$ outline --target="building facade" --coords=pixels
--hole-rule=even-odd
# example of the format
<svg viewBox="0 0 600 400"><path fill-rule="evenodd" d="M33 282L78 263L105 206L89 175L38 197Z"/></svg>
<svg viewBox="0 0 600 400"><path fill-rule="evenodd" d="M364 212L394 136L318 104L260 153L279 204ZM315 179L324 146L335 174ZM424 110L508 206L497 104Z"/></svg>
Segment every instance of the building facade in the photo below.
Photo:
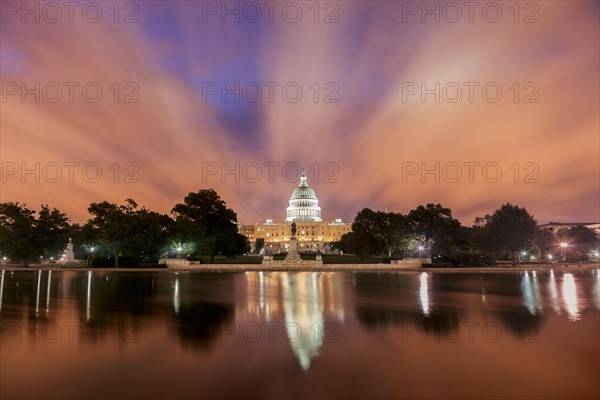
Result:
<svg viewBox="0 0 600 400"><path fill-rule="evenodd" d="M572 228L578 226L583 226L593 230L600 235L600 222L578 223L569 223L552 222L538 226L541 228L546 229L554 233L555 233L561 229L567 229Z"/></svg>
<svg viewBox="0 0 600 400"><path fill-rule="evenodd" d="M299 251L304 252L317 252L328 253L332 251L331 243L340 240L342 235L351 231L351 224L345 223L339 218L332 221L323 221L321 217L321 209L314 190L308 186L304 168L301 174L299 186L294 189L290 198L286 212L286 219L281 222L275 222L271 219L267 219L265 223L257 223L250 225L240 225L240 231L250 242L253 248L257 239L261 238L265 240L264 252L272 254L286 251L291 237L291 225L295 221L297 229L296 237L299 243Z"/></svg>

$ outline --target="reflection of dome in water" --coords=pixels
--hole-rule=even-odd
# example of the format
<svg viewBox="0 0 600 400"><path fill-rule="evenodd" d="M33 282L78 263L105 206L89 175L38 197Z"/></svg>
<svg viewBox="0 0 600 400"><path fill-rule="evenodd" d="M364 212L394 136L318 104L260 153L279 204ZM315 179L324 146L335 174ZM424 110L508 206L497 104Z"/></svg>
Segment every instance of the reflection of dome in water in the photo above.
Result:
<svg viewBox="0 0 600 400"><path fill-rule="evenodd" d="M289 201L289 205L287 208L287 222L296 221L322 221L321 216L321 210L318 204L318 200L313 190L308 186L305 172L303 168L302 170L299 187L295 188Z"/></svg>
<svg viewBox="0 0 600 400"><path fill-rule="evenodd" d="M294 275L282 275L282 286L287 289L285 296L285 314L286 330L292 349L297 357L303 370L308 371L312 358L316 357L323 343L324 325L318 286L318 273L311 273L300 272Z"/></svg>

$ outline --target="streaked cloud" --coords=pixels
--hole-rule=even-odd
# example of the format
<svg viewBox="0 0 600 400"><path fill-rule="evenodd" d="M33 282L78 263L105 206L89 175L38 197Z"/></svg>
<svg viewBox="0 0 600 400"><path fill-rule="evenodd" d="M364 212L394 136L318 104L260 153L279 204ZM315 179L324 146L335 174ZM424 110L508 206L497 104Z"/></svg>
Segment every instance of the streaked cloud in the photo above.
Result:
<svg viewBox="0 0 600 400"><path fill-rule="evenodd" d="M350 220L361 207L385 208L405 212L421 203L440 202L451 208L465 224L508 201L525 206L540 220L600 220L598 93L599 81L597 3L575 2L539 2L538 24L514 23L510 14L494 25L478 17L474 23L421 23L417 18L402 23L402 2L339 2L338 23L315 23L309 13L295 24L276 17L275 22L239 23L209 19L203 24L200 2L140 2L139 24L117 24L105 19L97 23L22 23L11 19L1 24L1 82L26 82L29 88L36 82L95 82L103 89L102 99L95 104L76 96L75 101L38 102L13 96L1 104L2 162L33 163L94 162L102 166L103 178L93 184L75 175L75 182L35 183L31 174L25 183L11 176L2 186L1 200L51 204L67 212L76 220L85 220L87 204L100 200L121 201L128 196L151 208L166 212L188 192L213 186L245 222L283 219L285 207L294 184L283 179L279 167L272 183L268 179L265 165L259 182L235 181L234 176L202 178L202 163L224 163L232 170L236 163L295 162L307 167L319 163L319 182L313 183L327 219L339 217ZM273 102L265 92L256 104L233 96L205 95L206 83L228 84L278 82ZM441 176L438 184L430 173L423 183L420 174L402 177L403 162L442 168L451 161L462 167L463 177L455 184ZM427 85L428 89L454 82L463 89L463 98L456 102L405 94L411 82ZM478 166L470 183L464 163L497 164L503 175L497 183L487 182ZM490 82L502 88L502 98L494 104L484 99L480 88ZM299 102L285 101L280 88L291 82L303 89ZM138 165L137 183L123 183L128 162ZM122 96L133 93L137 103L113 102L115 81ZM337 164L336 183L323 183L328 162ZM468 102L468 82L476 82L474 102ZM524 183L527 173L534 171L538 183ZM525 95L533 94L538 103L524 103ZM113 163L119 163L120 174L115 181ZM516 81L519 87L518 103L514 101ZM326 94L339 102L324 103ZM314 99L316 86L320 89L317 103ZM519 167L519 176L515 178L515 162Z"/></svg>

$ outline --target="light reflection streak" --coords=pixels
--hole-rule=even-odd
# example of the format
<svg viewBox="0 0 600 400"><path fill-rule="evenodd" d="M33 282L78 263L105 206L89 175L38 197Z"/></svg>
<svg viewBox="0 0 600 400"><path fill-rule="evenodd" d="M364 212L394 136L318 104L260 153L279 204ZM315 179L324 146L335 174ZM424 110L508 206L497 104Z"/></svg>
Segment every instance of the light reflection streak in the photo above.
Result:
<svg viewBox="0 0 600 400"><path fill-rule="evenodd" d="M176 274L174 286L173 297L173 302L174 312L175 314L179 314L180 310L180 285L179 278L178 274Z"/></svg>
<svg viewBox="0 0 600 400"><path fill-rule="evenodd" d="M521 286L521 290L523 297L523 302L528 311L532 315L537 315L537 307L533 292L532 283L531 279L529 275L528 271L526 271L522 279Z"/></svg>
<svg viewBox="0 0 600 400"><path fill-rule="evenodd" d="M91 317L91 285L92 271L88 271L87 278L88 276L87 287L86 308L86 316L87 322L89 322Z"/></svg>
<svg viewBox="0 0 600 400"><path fill-rule="evenodd" d="M39 300L40 294L41 274L41 270L38 270L37 279L36 301L36 307L35 314L36 312L36 317L38 317L39 309Z"/></svg>
<svg viewBox="0 0 600 400"><path fill-rule="evenodd" d="M595 305L598 310L600 310L600 269L597 269L596 272L595 277L596 277L595 281L596 283L594 291L595 293Z"/></svg>
<svg viewBox="0 0 600 400"><path fill-rule="evenodd" d="M318 283L319 273L315 272L300 272L293 274L284 272L280 275L285 298L285 331L291 346L298 359L303 370L307 372L313 358L317 356L323 343L324 333L324 320L322 308L322 301L319 291Z"/></svg>
<svg viewBox="0 0 600 400"><path fill-rule="evenodd" d="M561 311L559 299L558 295L558 291L557 282L553 270L550 270L550 279L548 284L550 296L551 306L555 313L559 315L562 313Z"/></svg>
<svg viewBox="0 0 600 400"><path fill-rule="evenodd" d="M419 302L421 306L422 311L425 316L429 316L430 310L429 298L428 291L428 274L424 271L420 276Z"/></svg>
<svg viewBox="0 0 600 400"><path fill-rule="evenodd" d="M265 297L264 278L263 271L259 271L258 276L259 274L259 307L261 311L264 311L265 307Z"/></svg>
<svg viewBox="0 0 600 400"><path fill-rule="evenodd" d="M50 270L49 269L48 274L47 290L46 303L46 315L48 315L49 311L50 289L51 291L51 277L52 271Z"/></svg>
<svg viewBox="0 0 600 400"><path fill-rule="evenodd" d="M532 271L533 279L533 295L535 303L534 304L536 308L537 311L543 312L543 302L541 296L541 292L539 284L539 281L537 277L536 271Z"/></svg>
<svg viewBox="0 0 600 400"><path fill-rule="evenodd" d="M579 319L579 313L577 295L577 290L575 282L573 275L569 273L565 273L563 277L563 284L562 288L563 292L563 297L568 315L569 315L569 320L574 321Z"/></svg>
<svg viewBox="0 0 600 400"><path fill-rule="evenodd" d="M5 270L2 270L0 280L0 313L2 309L3 292L4 282Z"/></svg>

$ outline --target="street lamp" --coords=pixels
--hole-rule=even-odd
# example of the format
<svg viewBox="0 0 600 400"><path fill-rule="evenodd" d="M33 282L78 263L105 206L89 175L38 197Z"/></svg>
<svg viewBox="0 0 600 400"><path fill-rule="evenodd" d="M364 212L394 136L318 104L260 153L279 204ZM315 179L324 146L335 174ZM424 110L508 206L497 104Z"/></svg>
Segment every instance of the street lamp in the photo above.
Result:
<svg viewBox="0 0 600 400"><path fill-rule="evenodd" d="M176 248L177 252L178 258L181 258L181 255L180 254L182 250L182 248L183 247L179 246Z"/></svg>
<svg viewBox="0 0 600 400"><path fill-rule="evenodd" d="M566 259L566 250L569 246L569 244L565 242L562 242L558 245L560 246L562 250L562 254L563 260L564 262Z"/></svg>
<svg viewBox="0 0 600 400"><path fill-rule="evenodd" d="M420 245L419 247L418 245L419 254L419 258L422 259L422 253L424 249L424 246Z"/></svg>

